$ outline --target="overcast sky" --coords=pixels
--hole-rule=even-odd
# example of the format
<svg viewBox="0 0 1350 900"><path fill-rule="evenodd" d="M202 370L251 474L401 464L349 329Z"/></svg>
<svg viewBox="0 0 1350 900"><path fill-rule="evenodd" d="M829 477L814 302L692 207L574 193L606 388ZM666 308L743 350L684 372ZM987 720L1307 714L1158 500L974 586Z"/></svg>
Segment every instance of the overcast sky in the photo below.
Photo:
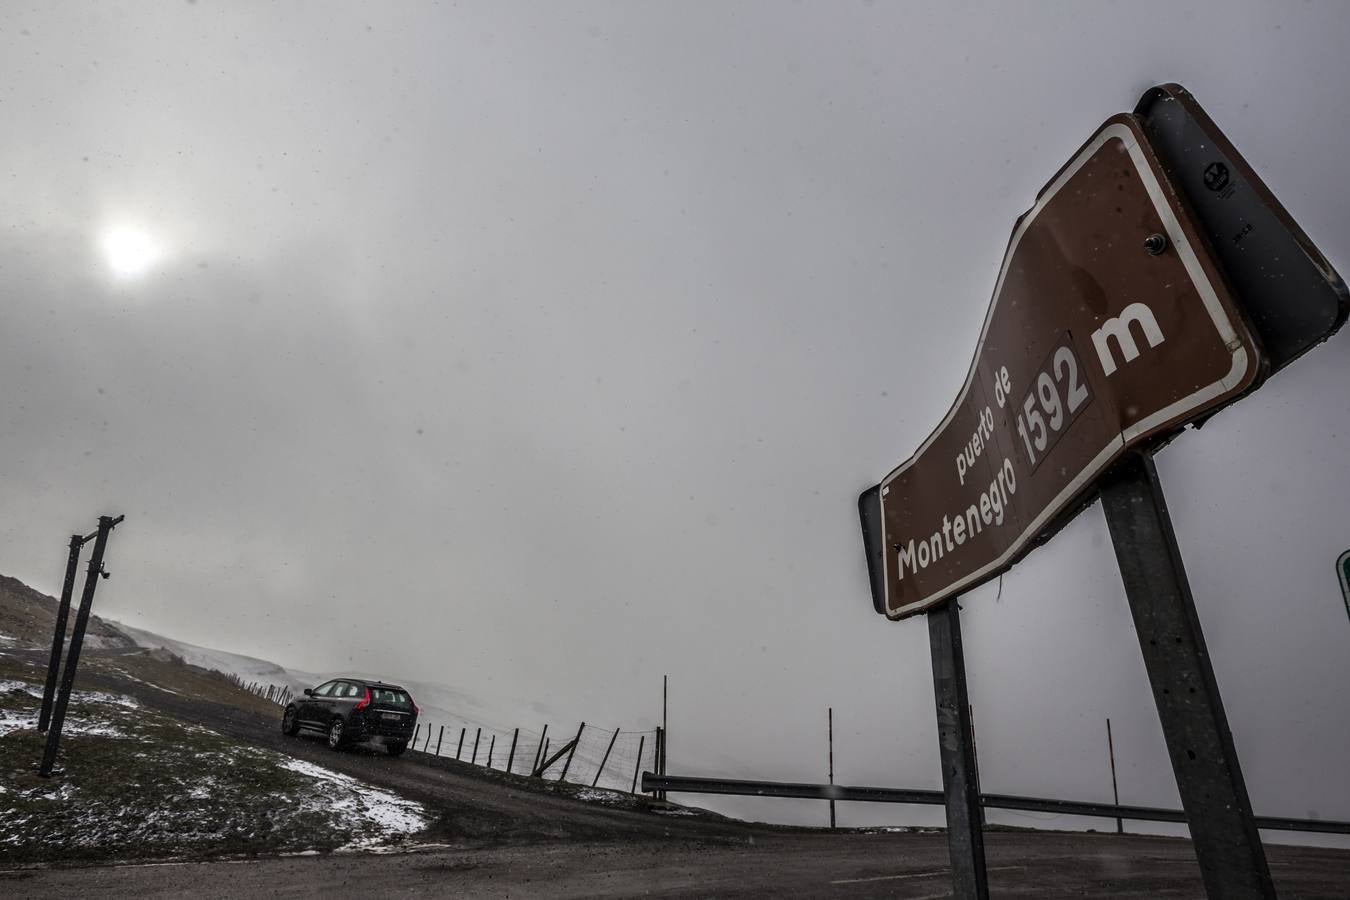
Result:
<svg viewBox="0 0 1350 900"><path fill-rule="evenodd" d="M1342 272L1349 270L1350 8L1342 4L461 3L457 5L197 2L10 5L0 27L3 328L0 332L0 571L56 593L69 537L103 513L127 514L112 541L98 612L175 637L323 672L351 668L537 700L605 726L649 727L659 721L661 674L671 674L670 772L822 781L826 706L835 706L837 779L845 784L940 785L926 622L888 623L871 610L854 499L909 455L940 421L964 379L1013 222L1096 127L1157 82L1185 83ZM1350 681L1350 626L1332 566L1350 542L1350 346L1341 334L1158 459L1257 813L1350 819L1345 687ZM1115 727L1122 802L1173 805L1176 791L1099 505L1002 580L967 594L963 618L985 790L1109 800L1104 718ZM708 801L749 816L824 821L820 803ZM936 810L853 809L840 821L935 821Z"/></svg>

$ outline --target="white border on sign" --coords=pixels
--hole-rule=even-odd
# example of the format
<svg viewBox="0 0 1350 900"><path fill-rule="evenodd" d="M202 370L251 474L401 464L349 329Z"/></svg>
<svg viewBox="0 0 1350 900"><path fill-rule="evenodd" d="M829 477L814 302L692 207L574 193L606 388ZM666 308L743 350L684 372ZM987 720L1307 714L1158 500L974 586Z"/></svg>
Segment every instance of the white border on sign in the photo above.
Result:
<svg viewBox="0 0 1350 900"><path fill-rule="evenodd" d="M914 464L950 423L970 390L1010 262L1027 228L1056 194L1109 139L1122 141L1160 218L1172 246L1176 249L1219 335L1233 355L1229 374L1126 428L1119 437L1112 440L1043 510L998 558L924 598L893 610L889 607L889 546L883 548L883 583L886 594L888 618L895 618L934 605L933 596L950 594L996 570L1013 557L1101 471L1126 442L1191 409L1198 408L1239 384L1248 368L1247 351L1170 205L1166 201L1162 187L1144 155L1134 131L1119 121L1105 127L1061 173L1018 224L1004 257L994 294L965 383L944 420L915 453L881 482L880 496L883 543L885 534L885 499L891 482Z"/></svg>

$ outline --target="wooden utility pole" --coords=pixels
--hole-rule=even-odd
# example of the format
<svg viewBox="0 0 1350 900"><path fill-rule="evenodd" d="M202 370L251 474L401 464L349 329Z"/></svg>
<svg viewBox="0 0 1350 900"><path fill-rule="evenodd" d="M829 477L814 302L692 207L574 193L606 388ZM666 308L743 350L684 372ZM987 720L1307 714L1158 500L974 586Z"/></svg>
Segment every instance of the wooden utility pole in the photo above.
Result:
<svg viewBox="0 0 1350 900"><path fill-rule="evenodd" d="M60 736L76 673L83 642L99 577L109 577L103 567L103 559L108 538L113 528L123 520L123 516L116 517L100 516L98 528L66 661L62 671L59 691L56 696L50 725L39 772L42 777L50 777L57 757Z"/></svg>
<svg viewBox="0 0 1350 900"><path fill-rule="evenodd" d="M68 563L57 613L52 647L50 655L37 731L45 733L49 726L61 664L62 653L74 586L78 573L78 562L82 546L90 538L72 534L69 545Z"/></svg>

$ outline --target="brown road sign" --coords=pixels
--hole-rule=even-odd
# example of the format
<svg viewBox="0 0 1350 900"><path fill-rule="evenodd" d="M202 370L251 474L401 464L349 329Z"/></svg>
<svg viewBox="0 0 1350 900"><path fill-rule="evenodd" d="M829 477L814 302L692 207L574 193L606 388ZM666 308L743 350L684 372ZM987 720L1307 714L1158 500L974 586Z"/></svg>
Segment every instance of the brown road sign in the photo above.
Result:
<svg viewBox="0 0 1350 900"><path fill-rule="evenodd" d="M1112 117L1053 179L1014 228L968 376L953 408L915 454L882 481L879 487L881 581L886 616L899 619L919 613L1004 571L1093 488L1095 479L1129 448L1237 397L1263 375L1264 359L1195 225L1179 202L1134 115Z"/></svg>

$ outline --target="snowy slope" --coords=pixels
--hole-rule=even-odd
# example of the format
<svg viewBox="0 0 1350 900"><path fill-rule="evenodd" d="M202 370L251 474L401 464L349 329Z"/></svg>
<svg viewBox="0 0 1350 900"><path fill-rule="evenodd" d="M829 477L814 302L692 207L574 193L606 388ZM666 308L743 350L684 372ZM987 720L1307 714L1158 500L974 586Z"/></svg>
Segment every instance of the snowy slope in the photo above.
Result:
<svg viewBox="0 0 1350 900"><path fill-rule="evenodd" d="M119 623L112 623L140 646L152 649L163 649L180 657L187 663L206 669L235 675L247 682L290 687L293 693L298 694L305 688L319 684L319 675L291 669L270 661L192 644Z"/></svg>

